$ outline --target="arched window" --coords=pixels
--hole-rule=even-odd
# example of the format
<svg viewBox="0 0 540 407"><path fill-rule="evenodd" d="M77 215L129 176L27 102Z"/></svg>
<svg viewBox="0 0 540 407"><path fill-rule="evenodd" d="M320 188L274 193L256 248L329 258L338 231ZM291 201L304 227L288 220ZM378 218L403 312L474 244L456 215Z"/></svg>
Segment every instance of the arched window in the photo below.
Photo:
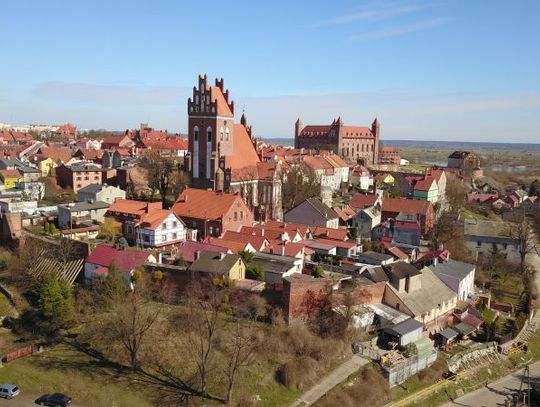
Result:
<svg viewBox="0 0 540 407"><path fill-rule="evenodd" d="M198 126L194 126L193 131L193 137L194 141L198 141L199 135L199 130Z"/></svg>
<svg viewBox="0 0 540 407"><path fill-rule="evenodd" d="M224 131L223 127L221 127L220 132L220 140L223 141L224 139Z"/></svg>
<svg viewBox="0 0 540 407"><path fill-rule="evenodd" d="M229 128L227 128L226 131L226 141L229 141L230 139L230 135Z"/></svg>
<svg viewBox="0 0 540 407"><path fill-rule="evenodd" d="M212 129L213 128L209 127L207 129L207 142L211 142L212 140Z"/></svg>

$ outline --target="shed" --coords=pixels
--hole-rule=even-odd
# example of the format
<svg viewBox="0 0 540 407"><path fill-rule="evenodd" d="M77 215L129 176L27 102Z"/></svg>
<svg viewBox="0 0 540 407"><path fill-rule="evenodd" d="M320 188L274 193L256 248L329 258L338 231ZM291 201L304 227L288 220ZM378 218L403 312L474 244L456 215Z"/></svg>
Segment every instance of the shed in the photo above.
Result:
<svg viewBox="0 0 540 407"><path fill-rule="evenodd" d="M400 346L405 346L410 343L416 341L422 337L423 324L412 317L406 320L391 326L387 327L382 330L384 336L386 340L393 338L397 339Z"/></svg>
<svg viewBox="0 0 540 407"><path fill-rule="evenodd" d="M435 335L440 346L444 346L450 343L454 340L456 339L459 334L460 333L450 327L448 327L443 330L439 332Z"/></svg>
<svg viewBox="0 0 540 407"><path fill-rule="evenodd" d="M476 329L475 327L470 325L463 322L461 322L456 325L452 328L455 330L464 338L473 333Z"/></svg>

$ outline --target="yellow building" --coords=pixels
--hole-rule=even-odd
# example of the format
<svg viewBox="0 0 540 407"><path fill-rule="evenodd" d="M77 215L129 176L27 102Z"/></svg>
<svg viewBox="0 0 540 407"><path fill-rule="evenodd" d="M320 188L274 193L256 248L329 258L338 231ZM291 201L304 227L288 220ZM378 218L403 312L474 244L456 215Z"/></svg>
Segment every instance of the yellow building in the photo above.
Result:
<svg viewBox="0 0 540 407"><path fill-rule="evenodd" d="M220 278L234 280L244 279L245 275L246 267L240 256L236 254L230 254L211 252L203 252L198 255L199 256L192 264L189 269L193 273L208 273L208 276L212 278Z"/></svg>
<svg viewBox="0 0 540 407"><path fill-rule="evenodd" d="M15 169L2 169L4 170L0 170L0 180L2 181L5 190L11 189L15 188L16 184L23 181L23 177L19 171Z"/></svg>
<svg viewBox="0 0 540 407"><path fill-rule="evenodd" d="M52 158L48 157L43 159L37 163L38 169L40 170L42 178L43 177L47 177L53 175L53 169L58 166L57 165L57 164Z"/></svg>

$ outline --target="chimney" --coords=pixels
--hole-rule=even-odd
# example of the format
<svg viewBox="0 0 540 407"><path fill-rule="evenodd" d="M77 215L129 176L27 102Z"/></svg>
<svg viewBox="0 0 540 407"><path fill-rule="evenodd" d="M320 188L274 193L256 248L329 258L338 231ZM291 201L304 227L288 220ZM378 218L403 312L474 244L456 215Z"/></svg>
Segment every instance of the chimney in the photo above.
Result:
<svg viewBox="0 0 540 407"><path fill-rule="evenodd" d="M194 261L198 260L200 257L201 252L198 250L194 252Z"/></svg>
<svg viewBox="0 0 540 407"><path fill-rule="evenodd" d="M264 228L265 227L261 228L261 232L260 234L263 238L265 234Z"/></svg>
<svg viewBox="0 0 540 407"><path fill-rule="evenodd" d="M158 256L157 260L158 264L162 264L162 253L160 252L158 252Z"/></svg>
<svg viewBox="0 0 540 407"><path fill-rule="evenodd" d="M223 260L225 258L226 254L227 253L220 252L219 255L219 260Z"/></svg>

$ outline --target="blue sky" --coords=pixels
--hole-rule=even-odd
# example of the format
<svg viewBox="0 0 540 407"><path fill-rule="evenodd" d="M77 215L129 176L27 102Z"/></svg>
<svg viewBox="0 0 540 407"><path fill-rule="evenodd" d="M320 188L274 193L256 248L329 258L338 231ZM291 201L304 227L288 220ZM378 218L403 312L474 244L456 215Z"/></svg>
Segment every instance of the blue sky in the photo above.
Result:
<svg viewBox="0 0 540 407"><path fill-rule="evenodd" d="M155 127L185 132L187 123L186 102L199 73L223 77L235 100L238 116L244 107L257 135L268 137L292 137L295 119L300 115L305 123L327 124L340 114L347 124L367 125L378 116L383 139L402 139L540 142L540 44L540 1L418 0L327 1L97 1L19 1L3 2L0 29L0 49L3 61L0 71L0 121L15 124L72 122L83 128L123 129L136 127L139 122L148 122Z"/></svg>

